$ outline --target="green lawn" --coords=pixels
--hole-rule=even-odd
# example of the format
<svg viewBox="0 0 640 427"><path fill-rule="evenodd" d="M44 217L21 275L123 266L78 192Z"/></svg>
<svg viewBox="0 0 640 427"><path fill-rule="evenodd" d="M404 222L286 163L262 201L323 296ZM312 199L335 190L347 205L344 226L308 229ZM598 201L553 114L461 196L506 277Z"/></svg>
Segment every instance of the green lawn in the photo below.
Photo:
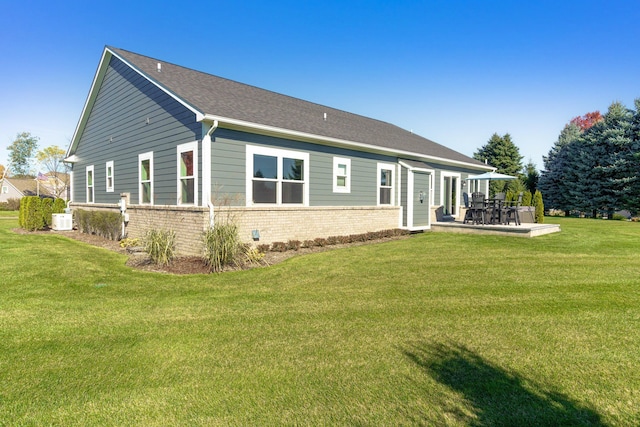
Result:
<svg viewBox="0 0 640 427"><path fill-rule="evenodd" d="M134 271L124 265L126 257L54 235L18 235L10 231L18 221L0 218L0 425L146 425L475 425L536 426L547 425L640 425L640 223L612 221L547 218L561 224L563 232L529 239L509 237L427 233L404 240L297 257L268 268L217 275L174 276Z"/></svg>

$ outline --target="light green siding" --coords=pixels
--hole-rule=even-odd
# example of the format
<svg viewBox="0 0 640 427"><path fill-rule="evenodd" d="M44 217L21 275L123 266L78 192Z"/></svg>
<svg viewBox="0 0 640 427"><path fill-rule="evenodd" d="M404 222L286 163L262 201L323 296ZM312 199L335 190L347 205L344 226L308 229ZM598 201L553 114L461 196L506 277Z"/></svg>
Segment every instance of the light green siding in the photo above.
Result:
<svg viewBox="0 0 640 427"><path fill-rule="evenodd" d="M195 115L186 108L116 58L112 58L75 153L79 160L73 165L74 177L73 187L75 200L83 203L86 199L86 166L94 165L94 190L96 203L118 203L120 193L130 192L132 203L138 203L138 154L154 151L154 191L156 204L175 204L177 197L177 172L176 149L178 144L195 141L201 138L201 125L195 121ZM106 192L106 164L109 160L114 162L114 192Z"/></svg>
<svg viewBox="0 0 640 427"><path fill-rule="evenodd" d="M218 128L212 135L212 193L226 196L227 199L234 200L234 204L241 205L245 203L246 169L246 145L263 146L309 153L310 169L308 182L309 188L309 206L376 206L377 189L377 162L397 163L396 158L296 141ZM333 157L351 158L351 191L347 193L333 193Z"/></svg>
<svg viewBox="0 0 640 427"><path fill-rule="evenodd" d="M430 175L429 173L415 172L413 174L414 181L413 190L413 227L425 227L429 225L430 211L429 197ZM424 197L422 203L420 200L420 193L421 191Z"/></svg>

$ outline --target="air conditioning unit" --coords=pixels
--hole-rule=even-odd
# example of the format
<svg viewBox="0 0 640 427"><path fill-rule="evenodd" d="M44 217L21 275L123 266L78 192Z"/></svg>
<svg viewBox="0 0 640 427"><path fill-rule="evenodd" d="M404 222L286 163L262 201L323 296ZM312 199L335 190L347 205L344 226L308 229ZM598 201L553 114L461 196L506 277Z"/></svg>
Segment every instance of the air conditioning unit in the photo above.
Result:
<svg viewBox="0 0 640 427"><path fill-rule="evenodd" d="M65 231L72 230L73 226L72 222L72 214L52 214L52 229L58 231Z"/></svg>

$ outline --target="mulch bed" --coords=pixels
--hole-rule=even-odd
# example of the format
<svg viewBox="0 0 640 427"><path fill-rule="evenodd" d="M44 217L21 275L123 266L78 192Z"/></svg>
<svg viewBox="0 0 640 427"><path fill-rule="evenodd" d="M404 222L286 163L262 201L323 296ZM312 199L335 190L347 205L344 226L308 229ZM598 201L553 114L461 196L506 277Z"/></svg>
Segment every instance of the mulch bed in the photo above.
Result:
<svg viewBox="0 0 640 427"><path fill-rule="evenodd" d="M129 255L126 265L139 270L175 274L207 274L212 272L204 262L202 258L194 256L175 257L168 266L161 266L154 264L144 253L129 253L126 249L121 247L119 242L108 239L95 235L80 232L76 230L70 231L60 231L46 230L30 232L17 227L14 232L20 234L46 234L55 233L79 241L115 252ZM355 243L334 245L321 247L303 248L282 252L267 251L264 255L263 266L273 265L295 256L320 252L341 248L409 238L409 234L387 238ZM224 271L233 271L256 268L255 264L237 267L229 267Z"/></svg>

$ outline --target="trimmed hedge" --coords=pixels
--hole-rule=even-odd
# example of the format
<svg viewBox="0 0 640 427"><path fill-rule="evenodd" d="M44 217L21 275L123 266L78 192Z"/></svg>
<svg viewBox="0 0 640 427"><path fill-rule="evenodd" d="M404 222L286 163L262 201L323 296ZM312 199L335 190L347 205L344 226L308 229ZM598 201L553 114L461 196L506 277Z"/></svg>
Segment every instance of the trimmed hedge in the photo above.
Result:
<svg viewBox="0 0 640 427"><path fill-rule="evenodd" d="M119 212L109 211L92 211L77 209L74 212L76 223L80 232L88 234L93 234L113 240L119 240L121 237L122 216Z"/></svg>
<svg viewBox="0 0 640 427"><path fill-rule="evenodd" d="M59 199L53 200L49 198L42 199L37 196L25 196L20 200L19 217L19 226L29 231L40 230L50 226L52 222L52 213L63 213L66 205L65 200Z"/></svg>

